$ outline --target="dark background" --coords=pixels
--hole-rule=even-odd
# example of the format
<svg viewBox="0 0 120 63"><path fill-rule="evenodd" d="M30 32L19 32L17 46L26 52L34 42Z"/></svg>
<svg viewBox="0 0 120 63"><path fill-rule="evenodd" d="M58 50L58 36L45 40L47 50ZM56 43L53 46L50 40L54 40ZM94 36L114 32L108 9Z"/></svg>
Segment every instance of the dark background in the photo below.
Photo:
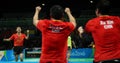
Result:
<svg viewBox="0 0 120 63"><path fill-rule="evenodd" d="M46 5L42 8L47 9L48 9L53 5L58 4L64 7L70 7L72 10L77 11L81 10L82 9L94 9L95 5L97 2L98 1L100 0L0 0L0 11L3 12L32 12L36 6L40 5L41 7L43 3L44 4ZM110 0L113 8L120 8L119 5L119 0ZM93 3L90 3L90 1L93 1Z"/></svg>
<svg viewBox="0 0 120 63"><path fill-rule="evenodd" d="M41 6L42 8L41 12L41 16L49 17L48 16L49 10L51 6L56 5L61 5L63 8L68 7L71 9L73 15L76 19L77 23L77 27L81 26L80 25L84 26L87 21L92 18L95 17L95 13L94 12L96 4L99 0L0 0L0 50L3 49L11 49L13 46L13 41L9 42L5 42L4 43L3 38L9 38L14 32L15 34L15 30L17 26L21 26L24 32L25 31L28 29L36 31L34 35L31 35L30 39L25 41L25 47L31 47L29 48L37 47L41 47L41 32L33 26L32 21L33 16L35 9L36 6ZM119 0L110 0L111 4L112 7L111 12L113 15L117 15L120 16L120 11ZM90 2L93 1L92 3ZM41 5L44 4L46 5Z"/></svg>

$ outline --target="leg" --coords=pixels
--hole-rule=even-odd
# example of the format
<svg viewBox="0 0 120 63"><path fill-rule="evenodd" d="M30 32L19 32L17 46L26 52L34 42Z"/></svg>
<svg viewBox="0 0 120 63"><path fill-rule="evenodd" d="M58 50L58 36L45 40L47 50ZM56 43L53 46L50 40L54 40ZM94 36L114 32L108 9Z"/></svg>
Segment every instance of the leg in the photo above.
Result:
<svg viewBox="0 0 120 63"><path fill-rule="evenodd" d="M68 52L67 55L67 61L70 57L70 52Z"/></svg>
<svg viewBox="0 0 120 63"><path fill-rule="evenodd" d="M71 51L71 49L72 48L68 47L67 58L67 60L69 60Z"/></svg>
<svg viewBox="0 0 120 63"><path fill-rule="evenodd" d="M23 53L20 53L20 61L23 62Z"/></svg>
<svg viewBox="0 0 120 63"><path fill-rule="evenodd" d="M20 61L23 62L23 46L20 46L19 49L19 51L18 51L20 55Z"/></svg>
<svg viewBox="0 0 120 63"><path fill-rule="evenodd" d="M15 61L18 62L18 54L14 54L15 56Z"/></svg>
<svg viewBox="0 0 120 63"><path fill-rule="evenodd" d="M16 63L18 60L18 58L17 47L15 47L13 48L15 59Z"/></svg>
<svg viewBox="0 0 120 63"><path fill-rule="evenodd" d="M15 56L17 62L18 60L18 55L20 55L20 60L22 63L23 59L23 52L22 54L23 50L23 47L19 46L15 46L17 47L14 47L14 51L15 53L14 52Z"/></svg>

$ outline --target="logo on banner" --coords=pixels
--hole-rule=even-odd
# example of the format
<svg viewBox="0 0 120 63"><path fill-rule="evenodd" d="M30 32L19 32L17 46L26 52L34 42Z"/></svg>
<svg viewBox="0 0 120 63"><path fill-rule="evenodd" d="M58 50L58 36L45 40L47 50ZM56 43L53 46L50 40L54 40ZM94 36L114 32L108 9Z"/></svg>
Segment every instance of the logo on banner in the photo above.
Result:
<svg viewBox="0 0 120 63"><path fill-rule="evenodd" d="M77 49L72 49L70 57L73 58L92 58L93 56L93 52L92 48L81 48Z"/></svg>

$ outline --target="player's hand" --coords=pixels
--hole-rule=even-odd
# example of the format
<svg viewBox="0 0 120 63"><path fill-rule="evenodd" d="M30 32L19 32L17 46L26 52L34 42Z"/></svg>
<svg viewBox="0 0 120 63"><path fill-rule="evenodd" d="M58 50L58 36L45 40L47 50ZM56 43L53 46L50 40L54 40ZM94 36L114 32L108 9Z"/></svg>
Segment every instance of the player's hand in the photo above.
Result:
<svg viewBox="0 0 120 63"><path fill-rule="evenodd" d="M27 30L27 33L29 33L29 30Z"/></svg>
<svg viewBox="0 0 120 63"><path fill-rule="evenodd" d="M40 5L39 7L38 5L36 8L36 11L40 11L41 9Z"/></svg>
<svg viewBox="0 0 120 63"><path fill-rule="evenodd" d="M67 13L71 13L70 9L69 8L65 8L65 12Z"/></svg>

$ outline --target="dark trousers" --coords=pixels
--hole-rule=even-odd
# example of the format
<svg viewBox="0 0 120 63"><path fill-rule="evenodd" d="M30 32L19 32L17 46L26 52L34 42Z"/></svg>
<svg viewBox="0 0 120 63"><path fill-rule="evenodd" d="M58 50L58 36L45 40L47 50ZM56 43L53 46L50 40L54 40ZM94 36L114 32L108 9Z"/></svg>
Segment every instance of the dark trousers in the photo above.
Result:
<svg viewBox="0 0 120 63"><path fill-rule="evenodd" d="M95 63L120 63L120 59L115 59L113 60L109 60L97 62L92 62Z"/></svg>

